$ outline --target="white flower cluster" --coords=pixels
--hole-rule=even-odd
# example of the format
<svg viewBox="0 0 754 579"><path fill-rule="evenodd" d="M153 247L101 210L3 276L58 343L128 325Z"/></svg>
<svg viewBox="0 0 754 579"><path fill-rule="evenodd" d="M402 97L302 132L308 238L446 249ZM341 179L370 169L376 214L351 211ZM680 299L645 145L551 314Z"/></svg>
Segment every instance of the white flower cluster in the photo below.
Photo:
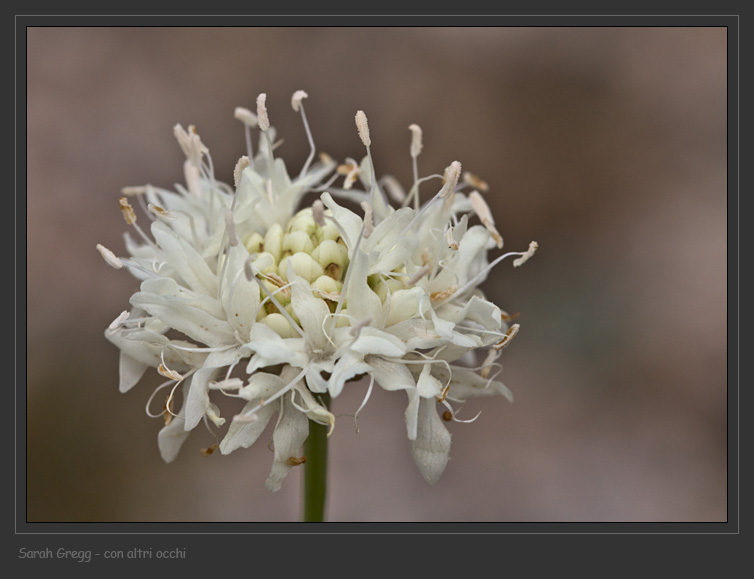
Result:
<svg viewBox="0 0 754 579"><path fill-rule="evenodd" d="M375 385L407 395L405 419L413 456L424 478L433 484L441 476L449 458L450 436L443 422L456 419L456 407L469 397L501 394L510 399L510 391L495 378L500 369L495 359L519 329L510 317L489 301L478 288L496 263L514 254L518 266L535 252L536 242L525 252L505 253L489 263L487 252L503 244L482 194L488 186L453 162L441 174L418 178L417 160L422 148L422 129L411 124L414 183L407 194L391 177L376 180L371 157L369 128L363 111L356 114L357 131L367 152L360 163L350 158L340 165L323 153L315 163L315 150L302 102L307 93L296 91L291 106L301 115L312 151L297 177L291 178L282 159L275 156L275 130L269 123L265 93L258 96L256 113L239 107L234 114L244 125L248 152L236 164L233 187L216 180L210 154L193 127L175 126L175 135L187 158L184 167L186 185L171 191L151 186L124 188L119 207L135 234L124 236L128 257L118 257L100 244L97 248L110 266L127 269L142 282L130 305L106 330L106 337L120 349L120 391L130 390L151 366L166 379L150 398L146 412L165 419L157 440L164 461L173 461L190 432L201 422L220 427L225 421L210 394L242 398L246 404L233 418L218 448L223 454L254 444L277 413L273 435L274 461L266 486L276 491L296 461L312 421L334 428L335 418L322 397L337 397L348 383L365 377L370 381L361 411ZM419 185L437 179L437 193L425 204L419 204ZM149 222L150 236L139 226L130 199L137 201ZM167 396L160 413L151 413L150 404L160 390ZM304 194L318 194L311 207L298 208ZM257 155L253 152L251 130L260 129Z"/></svg>

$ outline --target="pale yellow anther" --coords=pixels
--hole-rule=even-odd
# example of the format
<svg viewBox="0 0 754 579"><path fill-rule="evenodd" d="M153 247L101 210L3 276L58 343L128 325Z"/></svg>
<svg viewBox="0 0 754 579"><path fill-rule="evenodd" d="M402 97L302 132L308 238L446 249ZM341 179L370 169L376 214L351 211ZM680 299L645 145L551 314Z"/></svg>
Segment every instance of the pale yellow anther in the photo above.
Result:
<svg viewBox="0 0 754 579"><path fill-rule="evenodd" d="M234 184L237 189L240 183L243 171L250 165L250 160L248 156L244 155L238 161L234 169Z"/></svg>
<svg viewBox="0 0 754 579"><path fill-rule="evenodd" d="M258 96L256 101L257 105L257 119L259 127L262 131L266 131L270 128L270 124L266 106L266 93L260 93Z"/></svg>
<svg viewBox="0 0 754 579"><path fill-rule="evenodd" d="M440 196L442 198L447 198L453 195L457 186L461 171L461 163L457 161L453 161L445 170L443 179L444 181L444 186Z"/></svg>
<svg viewBox="0 0 754 579"><path fill-rule="evenodd" d="M258 122L257 116L253 112L246 108L242 107L236 107L234 113L234 117L238 120L251 127L257 126Z"/></svg>
<svg viewBox="0 0 754 579"><path fill-rule="evenodd" d="M453 233L454 227L449 227L446 231L446 240L448 247L454 250L458 250L459 246L458 242L454 239Z"/></svg>
<svg viewBox="0 0 754 579"><path fill-rule="evenodd" d="M116 330L121 327L124 322L129 318L130 314L126 309L108 326L108 329L112 331Z"/></svg>
<svg viewBox="0 0 754 579"><path fill-rule="evenodd" d="M433 292L430 295L430 301L442 301L446 299L452 295L458 290L457 286L453 285L441 291Z"/></svg>
<svg viewBox="0 0 754 579"><path fill-rule="evenodd" d="M308 94L302 90L298 90L293 94L291 102L293 110L297 113L300 109L301 105L303 99L308 97Z"/></svg>
<svg viewBox="0 0 754 579"><path fill-rule="evenodd" d="M119 200L119 205L125 221L129 225L133 225L136 221L136 216L134 211L132 207L126 198L127 197L121 197Z"/></svg>
<svg viewBox="0 0 754 579"><path fill-rule="evenodd" d="M487 192L489 188L488 184L483 180L469 171L464 172L462 177L464 182L472 187L482 191Z"/></svg>
<svg viewBox="0 0 754 579"><path fill-rule="evenodd" d="M102 245L97 243L96 247L97 249L108 264L112 267L116 269L121 269L124 265L120 259L111 251Z"/></svg>
<svg viewBox="0 0 754 579"><path fill-rule="evenodd" d="M503 246L503 241L501 236L494 225L494 219L488 205L479 192L475 190L470 193L468 198L475 212L489 232L499 249Z"/></svg>
<svg viewBox="0 0 754 579"><path fill-rule="evenodd" d="M345 176L343 188L347 190L351 188L358 178L360 171L360 166L353 158L347 158L344 164L339 165L336 169L337 173Z"/></svg>
<svg viewBox="0 0 754 579"><path fill-rule="evenodd" d="M147 186L129 186L121 188L121 193L126 196L136 196L141 195L146 193L148 189Z"/></svg>
<svg viewBox="0 0 754 579"><path fill-rule="evenodd" d="M415 158L421 153L423 147L422 138L422 131L420 127L416 124L412 124L407 128L412 132L412 136L410 152L411 156Z"/></svg>
<svg viewBox="0 0 754 579"><path fill-rule="evenodd" d="M356 112L355 121L357 128L358 133L361 140L364 146L368 147L371 145L371 141L369 131L366 114L361 110Z"/></svg>
<svg viewBox="0 0 754 579"><path fill-rule="evenodd" d="M507 331L506 333L500 341L492 346L496 350L500 350L507 346L517 334L519 330L520 326L519 324L513 324Z"/></svg>
<svg viewBox="0 0 754 579"><path fill-rule="evenodd" d="M174 215L163 208L162 207L152 203L149 203L147 207L150 212L162 220L166 221L170 221L175 219L175 215Z"/></svg>
<svg viewBox="0 0 754 579"><path fill-rule="evenodd" d="M528 250L520 257L513 261L513 266L516 267L523 265L527 260L533 256L536 251L538 247L538 243L535 241L531 241Z"/></svg>

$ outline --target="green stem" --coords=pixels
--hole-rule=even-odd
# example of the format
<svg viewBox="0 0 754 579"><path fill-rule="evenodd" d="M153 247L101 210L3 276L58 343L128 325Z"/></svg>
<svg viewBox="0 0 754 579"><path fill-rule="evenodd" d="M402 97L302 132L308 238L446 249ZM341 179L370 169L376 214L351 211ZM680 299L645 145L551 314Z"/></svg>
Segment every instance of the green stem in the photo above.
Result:
<svg viewBox="0 0 754 579"><path fill-rule="evenodd" d="M309 420L309 434L304 444L304 453L306 460L304 467L304 507L303 518L304 522L324 522L327 480L328 427ZM321 398L322 403L329 409L330 394L323 394Z"/></svg>

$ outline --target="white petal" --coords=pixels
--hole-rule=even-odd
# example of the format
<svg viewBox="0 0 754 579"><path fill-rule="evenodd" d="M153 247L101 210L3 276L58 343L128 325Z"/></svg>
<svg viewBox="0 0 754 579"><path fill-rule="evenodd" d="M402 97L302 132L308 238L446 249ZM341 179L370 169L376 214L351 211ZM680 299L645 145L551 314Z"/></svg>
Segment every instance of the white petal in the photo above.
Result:
<svg viewBox="0 0 754 579"><path fill-rule="evenodd" d="M181 278L192 290L209 295L215 295L217 290L217 280L216 276L209 267L204 259L190 243L178 235L166 224L160 221L154 221L151 230L156 241L165 254L167 260Z"/></svg>
<svg viewBox="0 0 754 579"><path fill-rule="evenodd" d="M360 374L367 373L371 368L367 363L363 361L363 355L350 350L345 352L336 364L328 381L328 389L332 397L337 397L341 392L346 381Z"/></svg>
<svg viewBox="0 0 754 579"><path fill-rule="evenodd" d="M286 394L281 402L281 415L273 434L273 441L275 456L272 468L266 483L267 488L273 491L278 491L281 487L283 481L292 467L289 463L290 458L300 456L300 450L309 433L308 417L293 406L290 400L290 395Z"/></svg>
<svg viewBox="0 0 754 579"><path fill-rule="evenodd" d="M390 361L376 356L370 356L365 359L371 368L370 373L382 388L389 391L415 389L416 382L412 374L404 363Z"/></svg>
<svg viewBox="0 0 754 579"><path fill-rule="evenodd" d="M291 304L304 332L315 348L325 349L329 343L322 328L325 318L331 313L324 300L314 296L308 282L294 273L292 264L289 260L288 279L292 284L291 289Z"/></svg>
<svg viewBox="0 0 754 579"><path fill-rule="evenodd" d="M190 433L184 429L184 406L174 418L166 425L162 428L158 434L158 446L161 456L166 463L172 462L177 456L183 444L188 437ZM184 383L183 392L185 396L187 388Z"/></svg>
<svg viewBox="0 0 754 579"><path fill-rule="evenodd" d="M382 324L383 316L383 307L380 298L369 286L367 282L368 256L363 253L359 252L356 256L351 256L351 261L349 265L349 274L348 287L344 289L347 302L348 314L354 317L356 322L360 322L364 320L371 320L371 323L378 326Z"/></svg>
<svg viewBox="0 0 754 579"><path fill-rule="evenodd" d="M355 213L337 204L328 192L322 194L321 199L325 206L332 212L332 216L342 234L345 242L349 249L352 249L356 242L361 231L363 223L362 219Z"/></svg>
<svg viewBox="0 0 754 579"><path fill-rule="evenodd" d="M143 309L153 316L157 317L168 326L185 334L191 338L212 347L233 344L236 340L232 330L227 321L216 318L201 308L193 307L179 298L142 292L137 292L131 296L131 304Z"/></svg>
<svg viewBox="0 0 754 579"><path fill-rule="evenodd" d="M349 349L366 355L370 354L398 358L403 356L407 351L406 345L398 338L391 334L372 327L364 327L360 331L358 338L349 347Z"/></svg>
<svg viewBox="0 0 754 579"><path fill-rule="evenodd" d="M447 464L449 456L451 437L436 410L436 402L432 399L421 399L418 418L419 426L416 439L411 444L412 455L423 477L431 484L437 483Z"/></svg>
<svg viewBox="0 0 754 579"><path fill-rule="evenodd" d="M421 372L417 381L417 388L419 395L423 398L431 398L441 395L443 387L438 379L431 375L431 364L425 364Z"/></svg>
<svg viewBox="0 0 754 579"><path fill-rule="evenodd" d="M136 384L137 384L149 366L141 362L130 356L121 350L120 354L119 369L119 388L120 392L126 392L132 388Z"/></svg>
<svg viewBox="0 0 754 579"><path fill-rule="evenodd" d="M248 421L232 421L225 436L221 442L219 447L222 454L227 454L239 448L247 448L254 444L265 429L270 419L280 406L276 403L271 403L270 405L261 407L254 415L255 419ZM243 407L242 413L250 410L258 405L259 401L253 400Z"/></svg>

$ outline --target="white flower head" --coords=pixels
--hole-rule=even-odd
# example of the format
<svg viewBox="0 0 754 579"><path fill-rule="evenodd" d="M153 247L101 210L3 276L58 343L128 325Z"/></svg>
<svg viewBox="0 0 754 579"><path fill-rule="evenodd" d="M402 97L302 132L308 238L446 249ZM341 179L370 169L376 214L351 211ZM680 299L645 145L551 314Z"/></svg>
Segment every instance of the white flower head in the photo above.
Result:
<svg viewBox="0 0 754 579"><path fill-rule="evenodd" d="M419 181L438 180L435 195L421 205L417 202L419 178L416 174L411 195L390 196L403 206L391 206L381 184L397 187L393 178L375 179L366 114L356 113L357 132L368 152L360 164L353 160L345 174L331 157L323 154L314 162L314 143L300 102L307 94L297 90L292 99L293 110L301 113L312 151L299 175L291 178L282 159L274 155L275 129L269 125L264 92L258 96L256 116L240 107L234 112L246 129L261 129L259 153L242 156L234 170L233 187L216 179L209 153L193 127L186 131L176 124L175 135L187 157L186 186L173 191L151 186L130 189L150 223L149 231L139 228L133 208L124 197L119 205L135 234L124 237L128 257L119 257L99 244L97 248L109 266L127 269L142 283L130 299L131 310L120 314L104 335L120 349L120 391L130 390L151 366L167 380L156 389L169 391L164 409L149 415L166 419L157 439L161 455L168 462L174 460L190 433L200 422L212 430L226 423L212 397L229 395L246 403L228 422L219 449L223 455L256 442L276 414L273 440L275 456L267 487L276 491L291 468L302 462L298 454L312 420L334 430L335 418L322 398L335 398L363 376L379 387L406 395L405 423L412 455L424 478L434 484L448 463L451 437L444 423L458 419L459 406L469 397L499 395L512 399L511 392L497 379L499 350L518 332L518 325L509 326L510 317L485 298L479 287L493 266L511 255L519 266L534 253L535 243L526 251L506 253L489 262L488 253L502 243L487 205L477 192L463 193L469 179L460 180L461 163L454 161L444 172ZM415 162L421 148L419 126L414 125L410 154ZM318 194L313 206L300 206L304 195ZM343 173L348 177L347 187L334 185Z"/></svg>

